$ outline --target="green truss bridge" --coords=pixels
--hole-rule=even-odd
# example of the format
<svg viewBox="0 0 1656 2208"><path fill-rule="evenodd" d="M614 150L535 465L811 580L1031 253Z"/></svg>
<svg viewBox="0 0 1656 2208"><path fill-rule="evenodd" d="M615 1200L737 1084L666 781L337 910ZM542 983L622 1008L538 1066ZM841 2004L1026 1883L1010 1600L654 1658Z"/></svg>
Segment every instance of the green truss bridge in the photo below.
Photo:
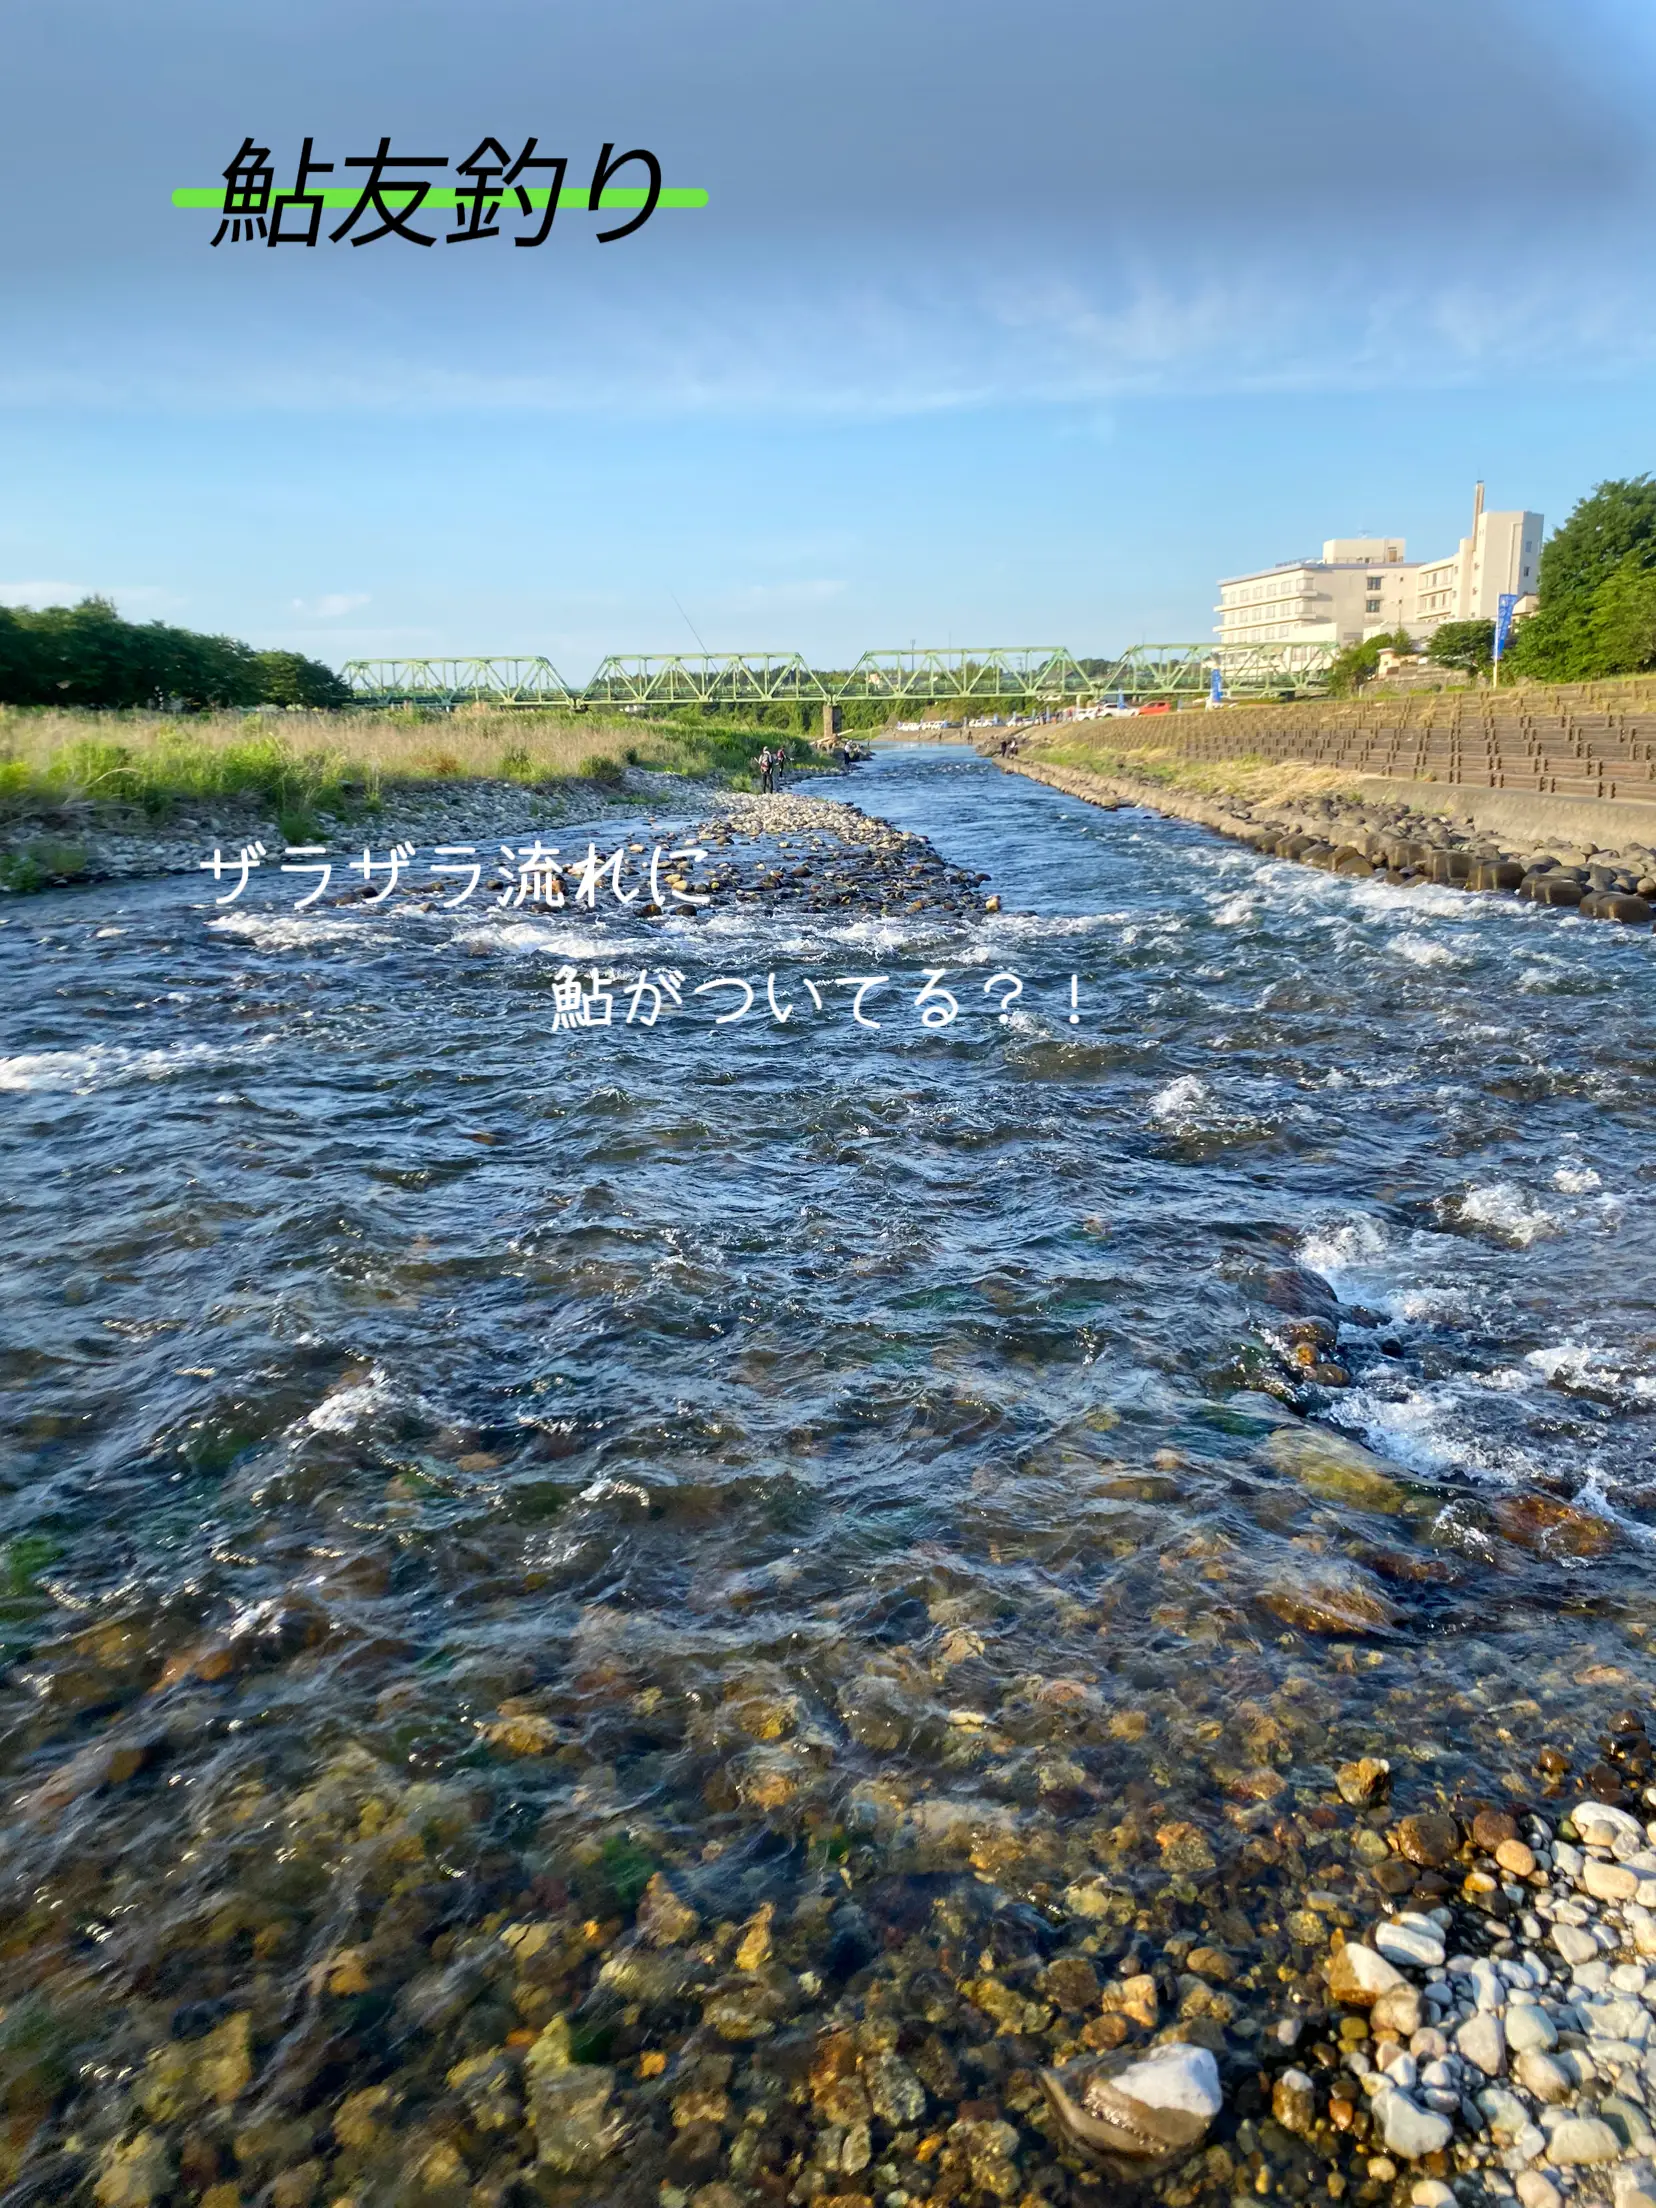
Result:
<svg viewBox="0 0 1656 2208"><path fill-rule="evenodd" d="M571 685L544 656L348 661L341 674L355 701L367 706L413 704L448 709L461 705L603 707L644 714L690 707L796 705L804 709L870 700L900 707L959 704L1039 710L1119 699L1132 704L1208 697L1213 670L1220 670L1226 695L1267 696L1321 686L1333 658L1333 647L1219 648L1209 643L1143 643L1113 658L1078 659L1062 647L905 649L867 652L847 671L816 670L798 653L644 654L607 657L584 686Z"/></svg>

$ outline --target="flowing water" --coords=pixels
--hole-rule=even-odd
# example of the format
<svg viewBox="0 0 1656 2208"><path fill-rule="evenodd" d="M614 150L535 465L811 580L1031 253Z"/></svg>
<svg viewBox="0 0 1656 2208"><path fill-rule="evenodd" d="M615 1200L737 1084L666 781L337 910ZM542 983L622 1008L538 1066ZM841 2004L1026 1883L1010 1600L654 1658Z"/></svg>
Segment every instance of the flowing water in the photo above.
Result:
<svg viewBox="0 0 1656 2208"><path fill-rule="evenodd" d="M1007 1971L1063 1942L1064 1894L1102 1879L1092 1954L1224 1917L1246 1962L1230 2046L1244 2048L1280 1976L1273 1881L1303 1874L1334 1910L1358 1874L1326 1805L1334 1763L1387 1755L1400 1801L1528 1787L1543 1742L1591 1762L1594 1734L1655 1678L1652 939L1510 901L1333 879L1137 811L1101 812L956 750L885 752L846 793L991 876L1008 909L972 922L719 915L667 927L563 913L291 911L292 887L268 875L222 912L204 876L17 900L0 930L4 1019L6 2010L9 2164L67 2198L141 2129L181 2199L309 2168L285 2199L488 2198L533 2151L510 2094L492 2125L451 2073L573 2014L579 2055L611 2065L635 2144L569 2197L645 2199L720 2171L762 2056L876 1995L926 2038L932 2107L1022 2105L949 1957L987 1910ZM645 2084L732 1970L736 2105L678 2133ZM568 961L682 970L686 1006L645 1027L555 1030L554 973ZM618 1967L645 1881L663 1869L704 1922L700 1990L640 1988ZM1282 1281L1339 1293L1345 1387L1285 1396ZM721 974L757 980L754 1013L724 1026L690 989ZM772 1958L736 1969L731 1945L768 1902ZM913 998L938 969L960 1016L928 1029ZM790 2185L754 2147L727 2169L776 2200ZM856 1024L840 976L888 975ZM1310 1439L1338 1429L1371 1447L1381 1467ZM216 2048L217 2085L179 2066Z"/></svg>

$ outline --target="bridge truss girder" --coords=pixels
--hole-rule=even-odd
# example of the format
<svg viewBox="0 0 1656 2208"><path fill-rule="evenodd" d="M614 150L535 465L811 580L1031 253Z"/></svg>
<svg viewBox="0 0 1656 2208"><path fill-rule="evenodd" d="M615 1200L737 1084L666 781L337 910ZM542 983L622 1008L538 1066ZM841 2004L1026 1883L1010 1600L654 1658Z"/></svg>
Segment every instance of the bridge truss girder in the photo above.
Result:
<svg viewBox="0 0 1656 2208"><path fill-rule="evenodd" d="M342 670L342 679L355 698L378 704L427 704L451 708L457 704L485 702L506 706L558 704L573 706L578 699L549 660L538 655L435 659L349 660Z"/></svg>
<svg viewBox="0 0 1656 2208"><path fill-rule="evenodd" d="M1305 687L1326 681L1339 647L1330 643L1306 644L1278 643L1242 646L1228 645L1212 653L1213 662L1220 667L1226 692L1262 694Z"/></svg>
<svg viewBox="0 0 1656 2208"><path fill-rule="evenodd" d="M821 704L836 695L799 653L734 653L730 654L655 654L613 655L603 661L582 694L584 703L618 705L632 709L690 704Z"/></svg>
<svg viewBox="0 0 1656 2208"><path fill-rule="evenodd" d="M1055 702L1082 696L1090 681L1074 657L1061 647L1011 648L914 648L865 653L834 688L835 701L945 702L954 701L1008 702L1021 698Z"/></svg>
<svg viewBox="0 0 1656 2208"><path fill-rule="evenodd" d="M1226 646L1191 643L1142 643L1114 658L1085 666L1063 647L908 648L865 653L848 672L817 671L798 653L636 654L607 657L583 689L572 689L544 657L352 660L341 673L356 702L385 705L405 703L444 707L479 702L508 706L607 707L639 712L697 706L796 705L807 709L829 703L947 704L961 702L1051 707L1109 699L1174 701L1207 695L1217 667L1227 695L1265 695L1325 680L1335 649L1328 645Z"/></svg>

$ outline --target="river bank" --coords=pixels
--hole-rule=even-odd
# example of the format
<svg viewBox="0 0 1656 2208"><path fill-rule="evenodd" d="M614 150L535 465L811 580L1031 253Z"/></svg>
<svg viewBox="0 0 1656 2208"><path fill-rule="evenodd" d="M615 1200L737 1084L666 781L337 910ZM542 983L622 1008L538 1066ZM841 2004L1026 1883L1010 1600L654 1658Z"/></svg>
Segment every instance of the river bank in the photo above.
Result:
<svg viewBox="0 0 1656 2208"><path fill-rule="evenodd" d="M0 1612L3 2173L20 2198L108 2208L599 2208L1094 2207L1128 2182L1072 2137L1041 2072L1112 2063L1113 2113L1186 2157L1140 2176L1165 2208L1274 2196L1407 2208L1636 2187L1638 1954L1644 1845L1581 1806L1606 1799L1643 1828L1656 1761L1637 1727L1656 1688L1648 1028L1631 931L1561 927L1518 901L1379 890L927 746L811 789L693 808L728 897L707 914L291 906L294 885L259 876L228 910L200 877L111 882L19 900L0 927L0 1250L11 1289ZM560 974L672 969L684 1001L643 1024L558 1026ZM1552 2030L1567 2097L1550 2102L1516 2069L1523 2032ZM701 982L756 981L752 1017L714 1028ZM960 1019L928 1029L912 1002L932 976L960 996ZM1507 2047L1505 2075L1473 2071L1492 2005ZM1208 2110L1189 2135L1167 2108L1172 2081Z"/></svg>
<svg viewBox="0 0 1656 2208"><path fill-rule="evenodd" d="M421 843L493 841L675 795L688 806L748 775L762 736L736 727L466 706L450 714L402 709L384 713L203 714L22 712L0 710L0 892L193 870L212 849L258 842L268 851L337 836Z"/></svg>
<svg viewBox="0 0 1656 2208"><path fill-rule="evenodd" d="M1291 765L1256 777L1277 789L1258 798L1226 793L1184 782L1161 754L1150 755L1160 772L1153 778L1132 772L1133 755L1123 755L1121 773L1099 772L1022 756L997 758L994 764L1103 806L1140 805L1204 826L1268 854L1355 878L1381 877L1394 887L1435 886L1510 894L1646 930L1656 922L1656 847L1641 838L1656 831L1650 807L1593 806L1594 825L1610 842L1572 834L1574 808L1531 797L1510 810L1523 835L1482 827L1438 786L1366 783L1334 770Z"/></svg>

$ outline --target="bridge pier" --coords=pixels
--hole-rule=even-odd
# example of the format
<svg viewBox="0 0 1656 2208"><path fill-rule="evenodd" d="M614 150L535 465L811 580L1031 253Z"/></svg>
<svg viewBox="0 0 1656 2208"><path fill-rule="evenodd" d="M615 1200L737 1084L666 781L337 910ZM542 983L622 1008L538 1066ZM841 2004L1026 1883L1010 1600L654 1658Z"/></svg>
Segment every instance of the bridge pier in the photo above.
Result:
<svg viewBox="0 0 1656 2208"><path fill-rule="evenodd" d="M843 725L843 709L838 705L825 698L821 710L822 740L825 745L829 745L840 735Z"/></svg>

